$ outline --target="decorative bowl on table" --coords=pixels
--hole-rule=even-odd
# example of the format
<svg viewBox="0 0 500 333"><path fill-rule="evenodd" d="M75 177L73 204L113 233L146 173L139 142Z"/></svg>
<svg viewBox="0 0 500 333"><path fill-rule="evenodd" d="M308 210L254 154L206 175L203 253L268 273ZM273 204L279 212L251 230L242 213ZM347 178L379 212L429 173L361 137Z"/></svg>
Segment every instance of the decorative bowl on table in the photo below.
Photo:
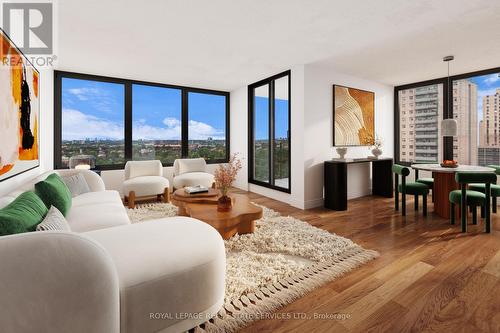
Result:
<svg viewBox="0 0 500 333"><path fill-rule="evenodd" d="M444 160L440 165L445 168L457 168L458 166L458 162L454 160Z"/></svg>

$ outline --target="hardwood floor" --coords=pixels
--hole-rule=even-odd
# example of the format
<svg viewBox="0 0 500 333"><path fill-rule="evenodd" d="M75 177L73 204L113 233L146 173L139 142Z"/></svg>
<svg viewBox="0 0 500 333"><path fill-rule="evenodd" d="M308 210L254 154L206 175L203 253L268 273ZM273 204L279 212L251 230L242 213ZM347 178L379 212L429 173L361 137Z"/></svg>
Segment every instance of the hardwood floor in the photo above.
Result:
<svg viewBox="0 0 500 333"><path fill-rule="evenodd" d="M257 194L237 191L249 195L253 201L278 211L283 215L290 215L308 222L312 225L349 238L365 248L380 251L381 257L318 289L279 310L276 314L290 313L295 319L273 319L257 321L240 332L448 332L500 332L500 214L492 214L492 234L485 234L482 221L477 225L468 224L468 233L462 235L459 224L453 226L446 220L432 213L433 206L429 198L429 216L425 217L413 210L413 199L407 201L407 215L404 219L393 207L393 199L366 197L349 201L349 210L341 212L332 211L320 208L303 211ZM349 319L329 319L324 316L342 314Z"/></svg>

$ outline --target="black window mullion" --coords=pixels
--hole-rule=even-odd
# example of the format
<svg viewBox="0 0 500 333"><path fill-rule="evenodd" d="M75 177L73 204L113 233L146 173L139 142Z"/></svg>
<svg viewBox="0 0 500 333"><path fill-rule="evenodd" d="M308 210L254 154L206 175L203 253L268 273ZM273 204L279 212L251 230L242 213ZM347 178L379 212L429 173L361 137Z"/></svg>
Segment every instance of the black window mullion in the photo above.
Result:
<svg viewBox="0 0 500 333"><path fill-rule="evenodd" d="M270 184L275 185L274 168L274 160L275 132L274 128L275 128L274 124L275 118L275 82L273 79L269 84L269 178Z"/></svg>
<svg viewBox="0 0 500 333"><path fill-rule="evenodd" d="M132 160L132 126L133 121L132 116L132 84L128 81L124 86L125 91L124 96L125 115L124 120L124 142L125 148L124 146L125 151L124 152L126 161Z"/></svg>
<svg viewBox="0 0 500 333"><path fill-rule="evenodd" d="M188 112L188 92L186 89L182 89L182 109L181 132L181 152L182 158L187 158L188 156L188 134L189 136L188 129L188 123L189 119Z"/></svg>
<svg viewBox="0 0 500 333"><path fill-rule="evenodd" d="M289 74L288 77L288 128L287 132L288 150L288 188L291 192L291 98L292 100L291 93L291 74Z"/></svg>
<svg viewBox="0 0 500 333"><path fill-rule="evenodd" d="M62 84L62 76L55 72L54 79L54 104L56 112L54 118L54 169L63 169L61 152L62 144Z"/></svg>
<svg viewBox="0 0 500 333"><path fill-rule="evenodd" d="M228 160L230 157L230 144L229 146L230 138L230 94L225 95L225 104L226 102L225 111L225 132L226 130L225 137L226 143L225 158L223 159Z"/></svg>
<svg viewBox="0 0 500 333"><path fill-rule="evenodd" d="M444 80L443 84L443 88L444 92L443 93L443 119L453 118L453 96L452 81L448 80ZM453 160L453 137L443 137L443 143L444 147L443 154L443 160Z"/></svg>
<svg viewBox="0 0 500 333"><path fill-rule="evenodd" d="M255 165L254 158L254 141L255 143L254 134L254 114L255 108L254 104L255 92L255 88L249 87L248 90L248 149L248 181L252 181L254 178L254 169Z"/></svg>

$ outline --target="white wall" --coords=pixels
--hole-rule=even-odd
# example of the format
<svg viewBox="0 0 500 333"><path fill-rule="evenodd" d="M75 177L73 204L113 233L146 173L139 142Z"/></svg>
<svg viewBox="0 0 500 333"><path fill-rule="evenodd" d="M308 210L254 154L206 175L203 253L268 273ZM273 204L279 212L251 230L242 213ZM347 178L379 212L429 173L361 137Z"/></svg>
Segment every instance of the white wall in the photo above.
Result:
<svg viewBox="0 0 500 333"><path fill-rule="evenodd" d="M375 133L382 138L384 142L382 157L393 157L394 136L393 123L393 87L384 84L339 73L327 66L323 65L310 64L305 66L305 74L304 153L303 157L305 170L304 179L306 185L304 199L306 208L322 205L323 201L323 162L334 157L339 157L333 145L333 109L332 86L336 84L375 92ZM368 163L358 165L350 165L348 171L348 198L354 198L370 194L370 172ZM349 147L346 158L359 158L371 155L369 147Z"/></svg>
<svg viewBox="0 0 500 333"><path fill-rule="evenodd" d="M248 116L247 85L231 92L231 151L240 153L244 160L244 169L240 174L235 185L240 188L264 195L302 209L312 208L323 204L323 162L337 156L335 149L332 145L333 129L333 114L332 85L338 84L375 92L375 123L376 133L384 139L383 157L393 157L393 87L375 82L339 73L324 65L311 64L295 66L291 70L291 176L292 182L290 194L277 191L248 183L248 155L247 151L248 129ZM357 164L348 167L348 198L354 198L370 194L370 164ZM351 158L366 157L371 154L369 147L351 147L346 155Z"/></svg>
<svg viewBox="0 0 500 333"><path fill-rule="evenodd" d="M248 190L248 150L247 146L248 120L248 116L246 111L248 107L248 102L247 100L248 90L246 86L231 92L230 99L230 144L231 154L237 153L242 163L242 169L238 174L234 186L241 189Z"/></svg>

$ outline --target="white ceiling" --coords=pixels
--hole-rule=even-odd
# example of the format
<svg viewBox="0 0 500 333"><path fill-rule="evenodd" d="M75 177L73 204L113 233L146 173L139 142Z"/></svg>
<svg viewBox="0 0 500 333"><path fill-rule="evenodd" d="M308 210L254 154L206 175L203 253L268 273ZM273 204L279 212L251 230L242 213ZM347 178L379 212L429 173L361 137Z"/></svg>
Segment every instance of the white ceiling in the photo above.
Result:
<svg viewBox="0 0 500 333"><path fill-rule="evenodd" d="M450 54L455 55L451 73L460 73L500 66L500 0L313 0L151 0L147 1L127 0L63 0L58 2L57 49L58 69L225 90L232 90L300 64L319 62L344 73L395 85L444 76L447 72L441 57Z"/></svg>

